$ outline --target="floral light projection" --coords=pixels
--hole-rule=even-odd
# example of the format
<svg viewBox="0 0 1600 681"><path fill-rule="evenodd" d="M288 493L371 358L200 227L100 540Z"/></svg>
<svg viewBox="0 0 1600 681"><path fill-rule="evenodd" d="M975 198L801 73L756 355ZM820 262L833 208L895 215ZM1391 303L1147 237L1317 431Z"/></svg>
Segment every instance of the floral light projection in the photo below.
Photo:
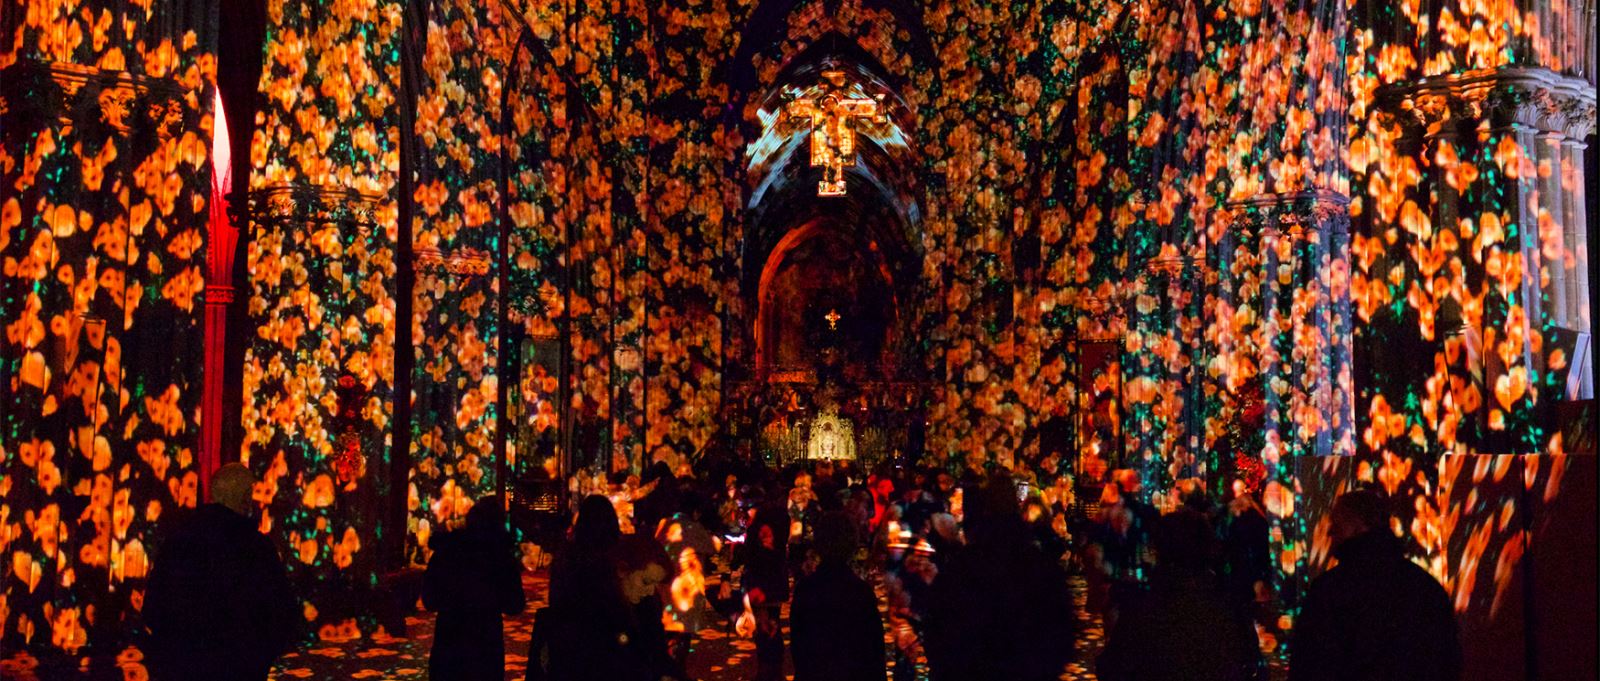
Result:
<svg viewBox="0 0 1600 681"><path fill-rule="evenodd" d="M399 162L395 107L401 10L398 3L344 3L310 13L314 3L272 0L267 6L270 23L261 86L265 99L252 146L252 225L247 255L250 289L247 305L253 332L245 357L242 457L259 479L253 494L261 509L261 530L276 539L304 605L308 626L326 639L354 636L363 593L373 587L378 570L377 545L386 532L380 500L404 490L387 479L395 355L395 249L397 209L390 194Z"/></svg>
<svg viewBox="0 0 1600 681"><path fill-rule="evenodd" d="M1115 342L1121 447L1152 498L1181 478L1247 475L1265 494L1286 602L1326 563L1319 518L1332 491L1355 480L1406 501L1414 552L1470 611L1502 602L1527 543L1516 528L1534 489L1556 495L1564 469L1551 406L1565 396L1573 333L1589 329L1582 145L1594 125L1592 30L1573 4L1378 1L1005 3L982 0L755 0L580 3L447 0L408 16L396 0L271 0L255 165L245 457L261 480L262 528L283 547L320 635L352 635L352 604L333 596L373 586L386 499L407 495L406 562L426 561L430 535L455 524L475 501L557 455L570 465L619 470L724 446L744 401L728 398L756 361L743 246L766 228L751 216L768 173L798 147L776 127L770 94L833 64L889 107L892 131L862 134L844 179L872 176L902 215L913 296L902 302L927 418L927 462L1036 468L1087 401L1076 362L1084 343ZM7 566L4 635L69 651L82 645L93 599L120 599L136 617L139 579L158 554L148 539L164 508L192 502L197 381L184 349L197 342L206 147L209 32L166 34L159 9L130 10L132 39L108 15L74 0L6 1L0 219L5 331L0 547ZM515 433L532 432L555 449L510 441L502 479L496 441L502 388L517 399ZM409 395L395 395L398 331L413 337ZM413 120L416 165L399 197L401 120ZM402 89L402 29L422 38L408 96ZM409 435L408 480L389 478L394 434ZM1239 422L1260 423L1260 437L1237 437ZM399 297L410 296L411 319L395 319ZM410 421L394 423L397 400L408 400ZM1481 465L1473 454L1524 455Z"/></svg>
<svg viewBox="0 0 1600 681"><path fill-rule="evenodd" d="M159 558L156 529L163 516L197 503L203 250L210 181L209 156L216 14L206 3L164 3L118 11L78 0L7 0L0 10L0 165L0 324L6 332L0 344L0 559L5 567L0 594L0 648L72 655L89 652L91 629L140 628L144 582L152 561Z"/></svg>

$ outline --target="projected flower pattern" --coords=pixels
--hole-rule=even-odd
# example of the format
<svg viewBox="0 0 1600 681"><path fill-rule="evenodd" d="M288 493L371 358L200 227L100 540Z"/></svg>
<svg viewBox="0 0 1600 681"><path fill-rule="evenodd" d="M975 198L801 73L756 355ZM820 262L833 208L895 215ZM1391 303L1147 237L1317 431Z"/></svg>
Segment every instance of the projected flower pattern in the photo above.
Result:
<svg viewBox="0 0 1600 681"><path fill-rule="evenodd" d="M0 649L31 647L75 654L85 648L92 627L139 628L145 580L156 553L155 527L166 514L197 502L203 250L210 184L209 147L215 61L208 51L216 15L184 3L131 6L123 14L78 0L6 0L0 8L5 34L0 60L0 312L0 512Z"/></svg>
<svg viewBox="0 0 1600 681"><path fill-rule="evenodd" d="M262 104L252 145L254 216L247 253L249 338L244 362L243 459L260 480L254 489L262 531L274 538L300 595L308 628L327 639L347 638L356 632L352 599L330 600L326 595L370 588L376 580L382 512L378 500L405 489L388 489L386 477L394 379L397 206L391 198L399 162L397 113L401 13L399 3L338 3L312 12L313 3L273 0L267 3L269 30L261 82ZM347 377L361 402L340 418L338 386Z"/></svg>
<svg viewBox="0 0 1600 681"><path fill-rule="evenodd" d="M1072 411L1071 339L1105 336L1123 340L1129 446L1151 491L1199 469L1232 416L1229 389L1256 380L1269 390L1268 488L1283 573L1303 576L1311 531L1297 526L1306 500L1286 459L1300 443L1342 427L1303 401L1293 358L1321 356L1346 339L1307 320L1344 284L1337 259L1313 264L1328 280L1298 278L1325 250L1290 240L1228 237L1249 214L1232 202L1262 194L1322 190L1351 195L1350 289L1358 353L1414 348L1435 359L1418 375L1373 362L1353 384L1325 376L1354 399L1361 478L1414 501L1418 554L1439 574L1515 561L1515 530L1486 520L1486 500L1457 501L1462 473L1435 461L1505 431L1524 452L1552 447L1532 409L1553 387L1517 350L1523 338L1482 336L1485 354L1510 356L1503 381L1475 386L1464 343L1437 328L1450 300L1479 331L1531 317L1511 284L1516 241L1527 217L1502 204L1499 190L1529 179L1529 150L1494 129L1413 149L1398 119L1378 113L1378 87L1428 75L1517 63L1571 69L1558 31L1477 2L1450 9L1427 52L1412 5L1375 6L1326 4L1107 4L1098 8L938 2L921 11L934 62L912 56L910 32L887 10L854 1L798 3L789 16L791 39L756 61L763 82L824 31L844 33L905 79L929 186L921 237L926 290L919 317L931 374L942 382L931 406L932 445L941 456L1007 460L1034 454L1027 432L1041 416ZM723 361L743 351L720 321L735 297L727 247L742 237L738 169L744 136L717 109L728 89L717 75L754 5L679 2L567 10L554 4L442 3L431 18L416 120L421 146L413 245L454 257L495 250L500 141L495 115L509 59L529 59L518 96L513 153L513 294L530 301L513 319L537 334L567 322L580 418L617 427L600 438L630 462L665 448L697 453L718 432ZM205 213L198 174L205 158L202 107L186 100L181 133L146 150L55 123L3 166L8 192L40 177L80 177L84 190L52 184L44 203L0 201L8 302L6 453L4 540L9 568L6 607L63 649L82 643L83 612L74 593L94 578L136 582L145 569L143 538L163 507L192 496L193 369L120 356L135 334L195 339L196 237L177 227ZM287 543L301 574L334 580L375 544L345 512L372 484L337 485L329 423L336 377L348 371L376 397L363 415L380 458L392 411L393 261L381 245L352 259L354 243L336 229L264 233L252 246L253 311L262 334L247 364L247 425L266 529ZM377 195L374 238L394 242L399 3L340 2L308 20L307 3L273 0L262 130L253 151L261 185L295 182ZM495 405L495 275L446 266L417 273L412 537L422 549L429 525L447 524L494 484L489 456ZM109 47L106 23L64 1L28 4L19 57L89 63L203 84L210 64L190 40L131 52ZM1464 197L1456 224L1436 223L1425 178L1442 173ZM559 100L579 95L595 110L596 131L563 131ZM1525 488L1552 490L1562 467L1525 460ZM107 331L46 312L75 309L79 288ZM552 59L510 54L525 21ZM142 110L111 95L94 101L110 122ZM62 518L62 494L88 498L81 519ZM531 403L560 394L546 381L518 388ZM105 185L112 171L131 175L127 204ZM1289 262L1288 281L1263 266L1270 252ZM637 360L610 366L617 346L638 349ZM339 314L324 310L329 290L346 295ZM6 116L20 116L27 98L8 99ZM1037 232L1040 257L1017 249Z"/></svg>

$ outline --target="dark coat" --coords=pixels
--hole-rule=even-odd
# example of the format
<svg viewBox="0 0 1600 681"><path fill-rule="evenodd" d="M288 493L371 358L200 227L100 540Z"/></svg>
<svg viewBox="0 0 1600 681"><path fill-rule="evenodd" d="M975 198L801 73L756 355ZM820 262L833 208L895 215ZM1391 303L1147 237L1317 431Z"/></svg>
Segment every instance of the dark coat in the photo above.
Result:
<svg viewBox="0 0 1600 681"><path fill-rule="evenodd" d="M512 551L510 539L503 531L479 532L468 529L441 534L434 539L435 550L424 577L422 599L425 607L438 613L430 664L430 678L466 681L480 679L502 680L504 673L504 645L502 616L521 612L526 604L520 577L521 567Z"/></svg>
<svg viewBox="0 0 1600 681"><path fill-rule="evenodd" d="M187 514L172 519L149 578L144 613L152 633L150 651L152 672L159 681L175 680L238 681L265 679L274 660L290 646L299 620L298 604L290 589L284 565L271 542L259 532L255 522L220 505L206 504Z"/></svg>
<svg viewBox="0 0 1600 681"><path fill-rule="evenodd" d="M847 564L828 561L795 585L791 609L791 638L796 681L883 681L885 677L884 644L884 627L877 608L877 599L872 587L852 572Z"/></svg>
<svg viewBox="0 0 1600 681"><path fill-rule="evenodd" d="M617 592L596 593L585 603L570 601L541 609L536 618L528 653L528 681L657 681L680 676L667 652L666 637L661 622L662 602L651 596L636 606L628 606Z"/></svg>
<svg viewBox="0 0 1600 681"><path fill-rule="evenodd" d="M1224 510L1221 535L1222 557L1220 575L1226 595L1237 605L1251 603L1255 597L1254 584L1258 581L1269 581L1271 577L1271 555L1269 545L1270 526L1266 518L1253 506L1235 516Z"/></svg>
<svg viewBox="0 0 1600 681"><path fill-rule="evenodd" d="M1259 678L1260 660L1258 639L1252 625L1224 597L1210 573L1158 575L1151 593L1129 603L1109 635L1108 644L1097 661L1096 674L1105 681L1250 681Z"/></svg>
<svg viewBox="0 0 1600 681"><path fill-rule="evenodd" d="M933 582L926 619L926 650L935 681L993 680L1030 681L1058 678L1073 655L1076 634L1075 617L1065 571L1036 547L1020 517L1002 519L998 526L981 533L973 532L973 543L956 552Z"/></svg>
<svg viewBox="0 0 1600 681"><path fill-rule="evenodd" d="M1420 567L1405 558L1401 542L1386 531L1373 531L1345 541L1333 552L1339 564L1313 581L1293 633L1290 681L1457 681L1462 673L1462 652L1450 599L1438 581Z"/></svg>

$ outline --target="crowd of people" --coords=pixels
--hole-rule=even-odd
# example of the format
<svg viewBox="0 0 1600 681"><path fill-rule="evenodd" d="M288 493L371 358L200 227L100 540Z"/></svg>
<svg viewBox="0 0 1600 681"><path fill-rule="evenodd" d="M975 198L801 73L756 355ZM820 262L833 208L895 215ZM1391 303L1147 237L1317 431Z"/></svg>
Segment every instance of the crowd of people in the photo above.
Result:
<svg viewBox="0 0 1600 681"><path fill-rule="evenodd" d="M1088 586L1088 608L1104 619L1108 640L1090 667L1105 681L1250 681L1268 678L1254 621L1272 599L1268 518L1250 491L1235 483L1218 506L1199 480L1180 480L1168 495L1146 495L1134 471L1114 471L1092 503L1077 503L1071 481L1043 485L1001 469L985 472L930 468L857 470L848 462L820 461L781 469L731 463L694 469L657 462L639 474L572 478L570 519L550 542L548 605L537 612L526 659L529 681L669 681L688 679L687 655L696 632L715 626L753 642L755 681L782 679L791 670L796 681L1055 679L1082 654L1069 573L1081 573ZM1406 558L1380 495L1355 491L1338 499L1328 521L1337 564L1313 582L1294 624L1290 681L1333 679L1443 681L1460 678L1461 658L1450 601L1437 581ZM437 617L430 671L434 679L502 679L504 671L503 617L525 610L519 553L500 498L478 500L460 528L436 536L420 599ZM197 628L251 625L186 621L178 602L219 598L238 585L206 569L252 574L256 600L288 598L268 546L248 537L248 485L248 471L227 466L214 487L219 507L176 527L172 551L152 575L149 614L156 678L184 678L180 659L197 653ZM204 659L254 661L243 678L259 678L289 639L277 629L269 637L239 635L241 649L206 650ZM226 566L200 556L228 539L256 548ZM276 601L252 608L278 618L257 623L281 628L294 608Z"/></svg>

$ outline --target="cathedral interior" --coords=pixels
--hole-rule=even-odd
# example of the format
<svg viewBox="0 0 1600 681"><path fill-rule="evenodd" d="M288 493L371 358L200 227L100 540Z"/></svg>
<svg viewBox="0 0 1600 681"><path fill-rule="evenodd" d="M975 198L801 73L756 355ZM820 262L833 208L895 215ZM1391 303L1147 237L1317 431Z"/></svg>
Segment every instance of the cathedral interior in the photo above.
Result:
<svg viewBox="0 0 1600 681"><path fill-rule="evenodd" d="M1330 563L1327 511L1341 493L1367 488L1395 501L1394 531L1452 599L1470 680L1590 679L1595 660L1596 478L1593 326L1596 72L1595 0L5 0L0 0L0 660L4 678L64 678L106 665L136 676L147 577L160 564L162 523L209 500L211 473L239 461L254 475L252 520L279 550L298 602L304 647L397 634L375 607L430 562L433 540L492 494L526 505L575 476L624 478L663 461L677 469L735 460L777 469L819 459L852 459L864 470L1006 471L1048 488L1061 476L1089 499L1120 469L1154 505L1182 479L1202 480L1217 495L1240 479L1258 494L1270 525L1272 582L1285 614L1260 631L1293 651L1295 600Z"/></svg>

